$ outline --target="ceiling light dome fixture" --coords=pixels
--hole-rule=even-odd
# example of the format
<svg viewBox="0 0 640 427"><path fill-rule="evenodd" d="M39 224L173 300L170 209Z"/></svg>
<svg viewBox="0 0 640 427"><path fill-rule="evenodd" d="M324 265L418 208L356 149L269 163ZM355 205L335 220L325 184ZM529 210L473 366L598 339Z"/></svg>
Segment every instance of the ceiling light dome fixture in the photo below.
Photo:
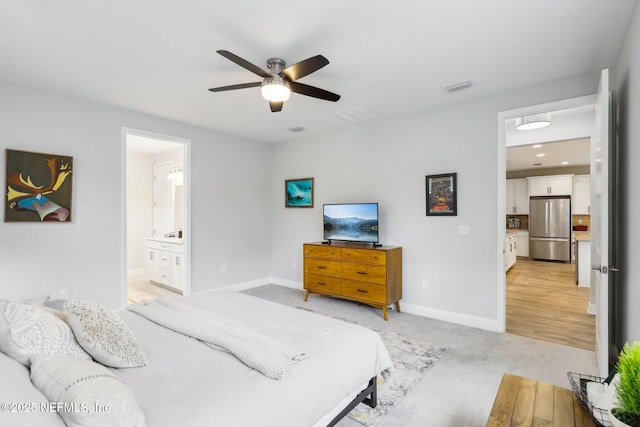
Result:
<svg viewBox="0 0 640 427"><path fill-rule="evenodd" d="M529 130L540 129L551 125L551 119L549 113L543 113L545 114L540 114L520 117L516 118L515 126L517 130Z"/></svg>
<svg viewBox="0 0 640 427"><path fill-rule="evenodd" d="M277 76L269 77L265 78L261 85L261 91L263 98L269 101L276 102L283 102L289 99L291 92L288 82L281 77L276 75Z"/></svg>

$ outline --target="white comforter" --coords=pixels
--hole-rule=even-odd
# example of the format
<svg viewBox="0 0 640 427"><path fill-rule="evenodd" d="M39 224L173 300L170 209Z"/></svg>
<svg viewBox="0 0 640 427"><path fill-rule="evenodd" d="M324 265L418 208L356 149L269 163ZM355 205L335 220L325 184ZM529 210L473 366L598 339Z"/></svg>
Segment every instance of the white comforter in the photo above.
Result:
<svg viewBox="0 0 640 427"><path fill-rule="evenodd" d="M190 426L282 426L301 427L314 425L343 400L348 399L372 377L392 367L389 354L376 333L368 329L301 310L291 308L232 291L214 291L186 297L184 301L235 320L257 331L306 351L308 355L305 359L289 367L283 379L277 382L240 363L233 355L213 350L198 341L163 328L136 314L125 311L119 313L139 340L149 359L149 365L143 368L117 369L113 370L131 389L144 412L149 427Z"/></svg>

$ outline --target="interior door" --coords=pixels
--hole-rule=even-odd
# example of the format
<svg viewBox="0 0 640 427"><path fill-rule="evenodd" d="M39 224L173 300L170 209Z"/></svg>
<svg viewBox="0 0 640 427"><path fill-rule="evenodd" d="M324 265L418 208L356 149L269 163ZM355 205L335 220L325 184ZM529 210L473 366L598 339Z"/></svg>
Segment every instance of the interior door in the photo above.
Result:
<svg viewBox="0 0 640 427"><path fill-rule="evenodd" d="M610 357L609 350L609 302L610 278L612 274L609 253L609 189L610 111L611 107L609 87L609 73L607 68L602 71L597 95L595 133L591 146L591 196L592 200L591 225L591 250L592 282L595 286L596 298L596 351L599 371L601 376L606 376L610 370L609 361Z"/></svg>

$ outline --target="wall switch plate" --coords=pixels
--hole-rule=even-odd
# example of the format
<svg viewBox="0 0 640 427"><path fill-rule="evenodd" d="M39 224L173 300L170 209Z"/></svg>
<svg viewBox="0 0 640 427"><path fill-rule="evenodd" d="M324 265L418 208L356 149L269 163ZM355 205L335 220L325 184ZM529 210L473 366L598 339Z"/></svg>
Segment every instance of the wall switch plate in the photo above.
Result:
<svg viewBox="0 0 640 427"><path fill-rule="evenodd" d="M296 262L294 261L292 261L292 267L291 267L294 271L296 268Z"/></svg>
<svg viewBox="0 0 640 427"><path fill-rule="evenodd" d="M220 268L220 271L223 275L226 271L226 266L224 265L223 264Z"/></svg>
<svg viewBox="0 0 640 427"><path fill-rule="evenodd" d="M422 289L424 290L428 290L428 282L427 280L423 280L422 283Z"/></svg>
<svg viewBox="0 0 640 427"><path fill-rule="evenodd" d="M459 228L459 234L462 235L469 235L470 233L470 229L468 225L460 225Z"/></svg>

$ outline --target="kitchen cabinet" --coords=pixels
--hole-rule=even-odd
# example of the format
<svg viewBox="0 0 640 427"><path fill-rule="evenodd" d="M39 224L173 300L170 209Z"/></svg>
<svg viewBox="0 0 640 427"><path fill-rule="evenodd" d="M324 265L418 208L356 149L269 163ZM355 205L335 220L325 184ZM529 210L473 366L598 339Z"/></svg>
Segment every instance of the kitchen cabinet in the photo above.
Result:
<svg viewBox="0 0 640 427"><path fill-rule="evenodd" d="M590 175L576 175L573 179L572 208L572 213L575 214L590 215Z"/></svg>
<svg viewBox="0 0 640 427"><path fill-rule="evenodd" d="M147 277L152 282L173 288L182 291L184 272L183 266L184 262L184 246L181 239L169 238L150 238L146 240L145 252Z"/></svg>
<svg viewBox="0 0 640 427"><path fill-rule="evenodd" d="M572 195L572 175L556 175L554 176L548 176L530 177L528 178L529 186L529 193L531 197L538 196L563 195Z"/></svg>
<svg viewBox="0 0 640 427"><path fill-rule="evenodd" d="M519 257L529 257L529 234L528 230L516 230L516 255Z"/></svg>
<svg viewBox="0 0 640 427"><path fill-rule="evenodd" d="M506 180L506 214L518 214L527 215L529 212L529 190L527 178L521 179L510 179Z"/></svg>
<svg viewBox="0 0 640 427"><path fill-rule="evenodd" d="M517 255L517 238L515 232L509 232L506 234L505 245L505 271L507 271L515 264Z"/></svg>

